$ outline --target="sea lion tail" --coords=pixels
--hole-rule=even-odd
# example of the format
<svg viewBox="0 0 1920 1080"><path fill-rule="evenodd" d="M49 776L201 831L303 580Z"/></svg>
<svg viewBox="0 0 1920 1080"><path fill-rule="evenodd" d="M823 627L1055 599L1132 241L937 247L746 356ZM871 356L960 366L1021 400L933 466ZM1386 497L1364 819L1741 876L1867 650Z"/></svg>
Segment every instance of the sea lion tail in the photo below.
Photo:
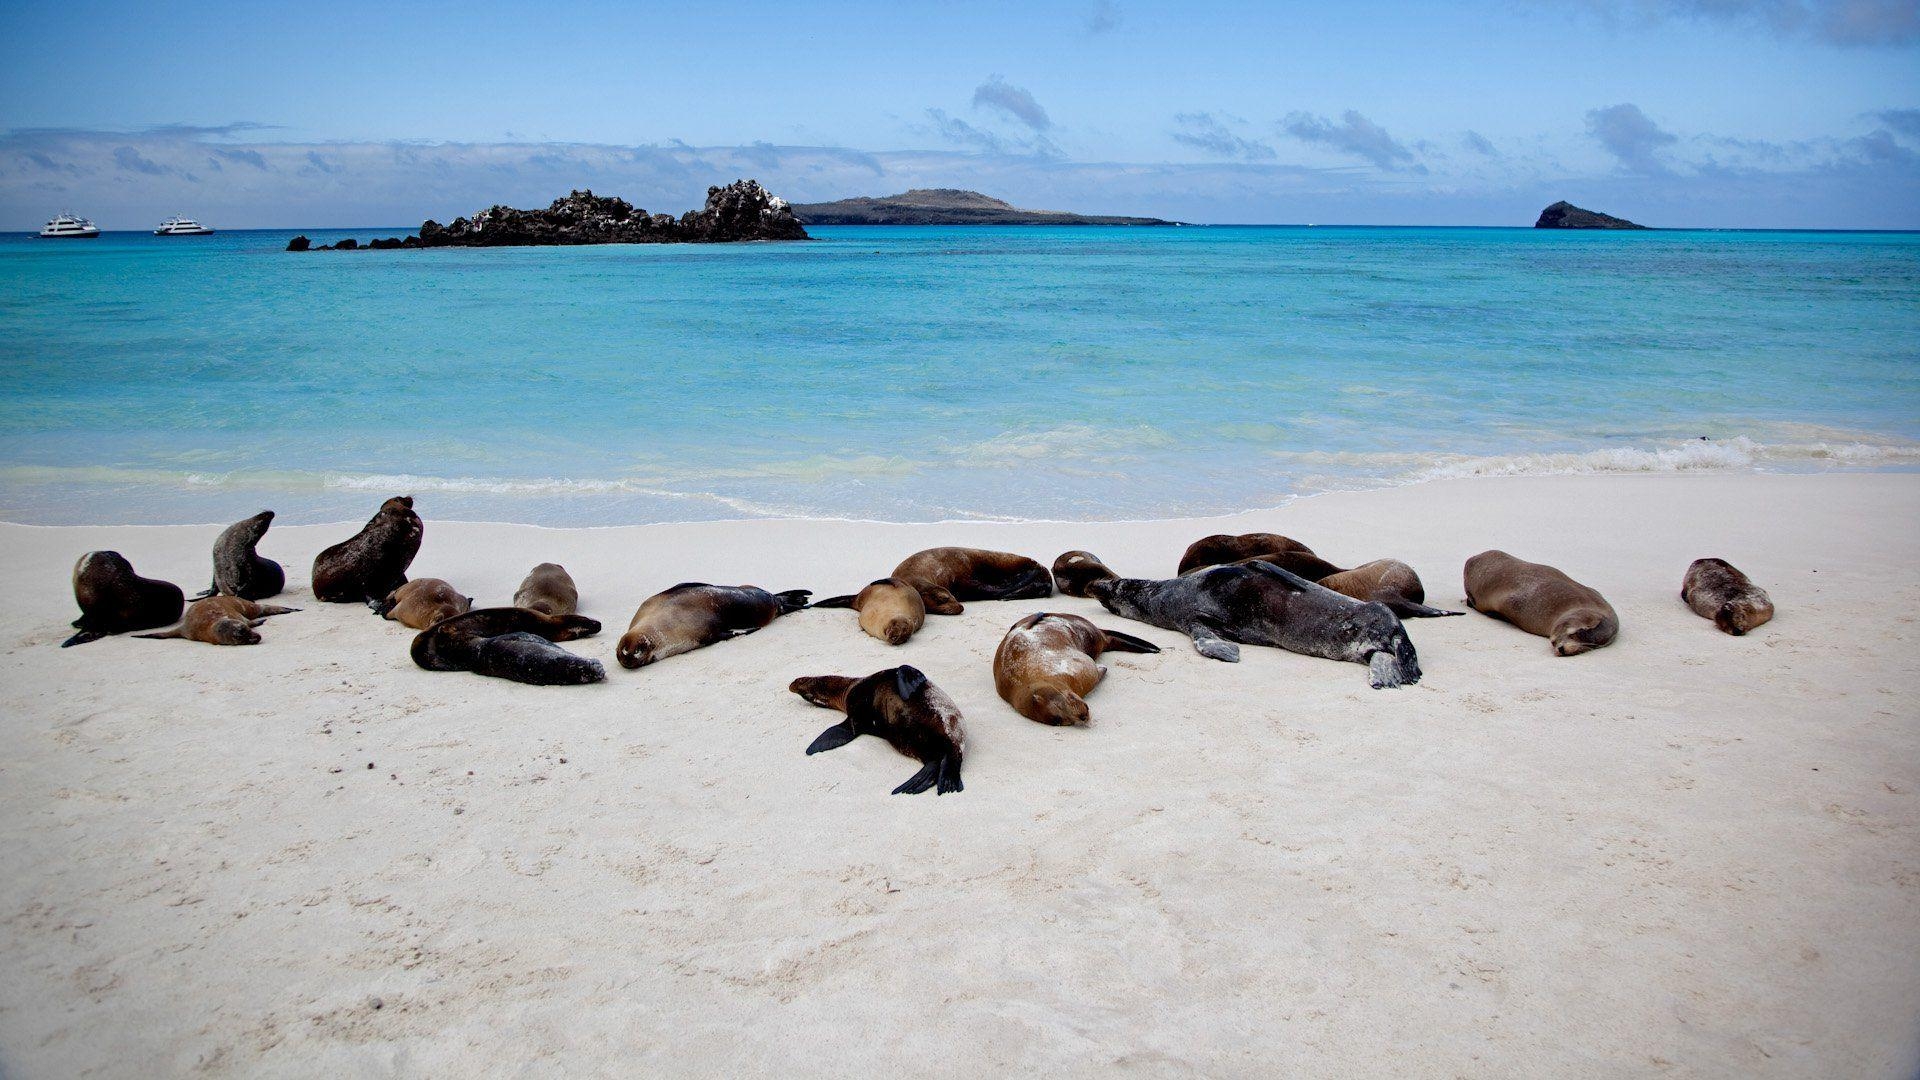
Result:
<svg viewBox="0 0 1920 1080"><path fill-rule="evenodd" d="M81 630L63 642L60 647L64 648L86 643L96 640L107 635L91 630Z"/></svg>
<svg viewBox="0 0 1920 1080"><path fill-rule="evenodd" d="M960 777L960 754L953 753L926 764L911 777L893 790L892 794L918 794L937 787L937 795L964 789Z"/></svg>
<svg viewBox="0 0 1920 1080"><path fill-rule="evenodd" d="M1145 653L1157 653L1161 651L1159 646L1140 637L1104 628L1100 628L1107 639L1106 651Z"/></svg>
<svg viewBox="0 0 1920 1080"><path fill-rule="evenodd" d="M803 589L797 589L780 592L773 595L779 604L779 614L783 615L804 609L809 606L808 599L812 594L811 590Z"/></svg>
<svg viewBox="0 0 1920 1080"><path fill-rule="evenodd" d="M856 598L857 594L844 594L846 595L835 596L812 602L809 606L813 608L850 608Z"/></svg>

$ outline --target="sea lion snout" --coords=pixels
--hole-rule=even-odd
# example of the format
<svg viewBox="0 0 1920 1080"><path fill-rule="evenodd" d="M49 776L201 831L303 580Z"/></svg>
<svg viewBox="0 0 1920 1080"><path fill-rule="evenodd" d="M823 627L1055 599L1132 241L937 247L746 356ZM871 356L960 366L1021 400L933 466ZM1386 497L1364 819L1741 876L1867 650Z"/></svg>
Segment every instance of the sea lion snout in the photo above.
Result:
<svg viewBox="0 0 1920 1080"><path fill-rule="evenodd" d="M636 670L651 662L655 646L644 634L631 631L622 637L616 648L616 658L623 667L632 670Z"/></svg>
<svg viewBox="0 0 1920 1080"><path fill-rule="evenodd" d="M914 634L917 628L910 620L904 617L899 617L889 621L884 628L884 639L889 645L898 646L905 644Z"/></svg>
<svg viewBox="0 0 1920 1080"><path fill-rule="evenodd" d="M1019 710L1028 717L1053 726L1088 726L1091 720L1090 708L1085 700L1070 691L1055 686L1043 686L1035 690L1029 697L1029 710Z"/></svg>
<svg viewBox="0 0 1920 1080"><path fill-rule="evenodd" d="M216 623L212 631L213 636L220 645L250 645L259 644L262 640L261 635L243 620L227 618Z"/></svg>

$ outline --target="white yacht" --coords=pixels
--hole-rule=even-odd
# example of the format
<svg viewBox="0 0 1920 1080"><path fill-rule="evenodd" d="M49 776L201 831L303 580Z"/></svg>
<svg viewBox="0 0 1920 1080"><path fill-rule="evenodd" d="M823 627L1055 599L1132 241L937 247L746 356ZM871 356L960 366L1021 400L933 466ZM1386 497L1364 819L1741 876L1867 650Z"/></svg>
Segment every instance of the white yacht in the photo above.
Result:
<svg viewBox="0 0 1920 1080"><path fill-rule="evenodd" d="M208 235L214 232L212 228L202 225L193 219L182 216L174 216L153 231L156 236Z"/></svg>
<svg viewBox="0 0 1920 1080"><path fill-rule="evenodd" d="M89 220L77 217L70 212L63 212L47 223L38 234L41 238L97 238L101 231Z"/></svg>

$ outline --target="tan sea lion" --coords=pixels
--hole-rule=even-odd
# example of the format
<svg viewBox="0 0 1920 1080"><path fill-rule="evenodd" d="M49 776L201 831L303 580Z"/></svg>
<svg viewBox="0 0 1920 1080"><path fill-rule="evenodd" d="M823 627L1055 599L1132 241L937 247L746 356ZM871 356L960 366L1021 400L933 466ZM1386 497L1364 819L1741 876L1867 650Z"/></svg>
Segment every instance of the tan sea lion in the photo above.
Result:
<svg viewBox="0 0 1920 1080"><path fill-rule="evenodd" d="M473 598L463 595L446 581L436 578L413 579L378 601L370 603L370 607L384 618L417 630L425 630L441 620L472 610Z"/></svg>
<svg viewBox="0 0 1920 1080"><path fill-rule="evenodd" d="M1246 534L1214 534L1196 541L1187 548L1179 563L1177 574L1182 575L1203 567L1236 563L1256 556L1292 552L1312 560L1316 558L1312 549L1297 540L1275 533L1250 533ZM1287 564L1282 567L1312 580L1315 567L1313 561L1303 561L1297 564ZM1339 568L1321 560L1325 573L1338 572Z"/></svg>
<svg viewBox="0 0 1920 1080"><path fill-rule="evenodd" d="M602 628L598 621L578 615L556 616L517 607L479 608L439 621L416 636L410 650L413 661L424 670L463 671L535 685L581 685L605 681L605 670L599 661L573 654L554 643L596 635Z"/></svg>
<svg viewBox="0 0 1920 1080"><path fill-rule="evenodd" d="M268 617L294 612L300 609L279 606L265 605L235 595L217 594L197 600L187 607L180 625L173 630L161 633L139 634L134 636L149 639L185 639L226 646L259 644L262 639L255 629Z"/></svg>
<svg viewBox="0 0 1920 1080"><path fill-rule="evenodd" d="M920 592L927 611L932 614L957 615L963 611L963 600L1005 600L1050 597L1053 579L1046 568L1032 559L1009 553L962 547L938 547L917 552L901 562L890 576L911 584Z"/></svg>
<svg viewBox="0 0 1920 1080"><path fill-rule="evenodd" d="M323 550L314 561L312 583L315 598L328 602L368 602L381 600L407 581L406 571L420 548L424 526L414 510L412 496L389 498L356 536Z"/></svg>
<svg viewBox="0 0 1920 1080"><path fill-rule="evenodd" d="M966 740L960 711L952 700L911 665L879 671L863 679L841 676L809 676L795 679L788 689L816 706L844 712L848 719L827 729L806 748L809 755L836 748L865 733L887 740L895 749L924 763L924 767L893 790L892 794L916 794L935 787L937 795L964 790L960 774Z"/></svg>
<svg viewBox="0 0 1920 1080"><path fill-rule="evenodd" d="M1099 627L1078 615L1039 612L1014 622L996 651L993 667L996 690L1018 713L1034 721L1055 726L1085 726L1091 719L1085 698L1106 676L1107 668L1094 662L1105 651L1159 653L1159 646L1138 637Z"/></svg>
<svg viewBox="0 0 1920 1080"><path fill-rule="evenodd" d="M1064 553L1055 560L1051 571L1056 590L1062 595L1077 597L1089 596L1087 589L1095 581L1115 579L1119 576L1089 551L1076 550Z"/></svg>
<svg viewBox="0 0 1920 1080"><path fill-rule="evenodd" d="M896 646L903 644L922 628L925 622L926 608L918 590L898 578L883 578L870 583L857 594L832 597L815 602L811 606L817 608L850 608L859 613L859 626L870 636Z"/></svg>
<svg viewBox="0 0 1920 1080"><path fill-rule="evenodd" d="M573 579L561 565L549 562L537 565L525 578L514 595L514 606L558 616L576 614L578 605L578 591Z"/></svg>
<svg viewBox="0 0 1920 1080"><path fill-rule="evenodd" d="M166 626L180 619L185 602L183 590L169 582L139 576L125 557L114 551L89 552L77 559L72 576L73 592L82 615L70 624L79 631L62 643L62 648L89 642L105 636Z"/></svg>
<svg viewBox="0 0 1920 1080"><path fill-rule="evenodd" d="M1570 656L1606 646L1614 640L1620 627L1616 613L1600 593L1551 566L1526 561L1499 550L1490 550L1472 557L1465 563L1464 578L1467 604L1476 610L1510 622L1524 631L1550 639L1557 655Z"/></svg>
<svg viewBox="0 0 1920 1080"><path fill-rule="evenodd" d="M725 587L696 582L679 584L642 602L616 649L616 657L623 667L634 669L717 642L755 632L782 615L806 608L810 590L790 590L776 594L754 586Z"/></svg>
<svg viewBox="0 0 1920 1080"><path fill-rule="evenodd" d="M1754 584L1748 576L1724 560L1716 558L1702 558L1691 563L1683 581L1681 598L1696 614L1712 620L1719 630L1739 637L1773 618L1774 608L1767 592Z"/></svg>
<svg viewBox="0 0 1920 1080"><path fill-rule="evenodd" d="M248 600L261 600L277 594L285 587L285 573L279 563L257 555L257 546L275 516L269 509L232 525L220 534L213 547L213 578L211 586L201 597L219 594L235 595Z"/></svg>

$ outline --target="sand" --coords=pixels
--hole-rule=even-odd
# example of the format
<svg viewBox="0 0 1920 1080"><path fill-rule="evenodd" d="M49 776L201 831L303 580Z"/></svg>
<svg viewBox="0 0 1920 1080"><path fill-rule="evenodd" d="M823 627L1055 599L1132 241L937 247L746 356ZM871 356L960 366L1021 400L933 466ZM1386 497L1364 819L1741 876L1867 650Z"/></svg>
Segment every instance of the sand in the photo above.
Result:
<svg viewBox="0 0 1920 1080"><path fill-rule="evenodd" d="M144 573L201 587L217 527L0 529L0 1073L8 1077L211 1075L904 1075L1911 1076L1920 1062L1920 568L1920 475L1712 475L1469 479L1319 498L1232 519L1124 524L876 525L786 520L568 531L434 521L413 569L500 604L535 561L564 562L608 633L576 646L609 664L605 685L540 689L412 666L408 631L356 607L313 604L306 578L313 553L359 526L274 527L261 550L288 565L294 615L270 621L252 649L116 638L67 650L70 564L85 549L117 548ZM612 664L613 642L642 598L683 579L850 592L920 547L957 542L1052 557L1085 546L1125 573L1164 575L1199 534L1259 529L1301 537L1338 562L1396 555L1420 569L1434 604L1461 606L1461 562L1488 546L1556 564L1608 595L1624 622L1617 645L1576 659L1482 615L1410 623L1426 676L1415 688L1370 690L1364 668L1252 647L1238 666L1203 660L1174 633L1115 619L1083 599L974 604L896 649L861 635L850 611L804 611L757 634L630 673ZM814 758L801 751L834 717L785 692L794 675L870 671L915 663L963 707L971 733L963 794L889 797L917 765L871 737ZM1161 655L1110 655L1088 730L1055 730L1021 719L993 693L989 659L1008 624L1036 609L1079 612L1163 644ZM1725 556L1771 590L1780 615L1748 638L1722 636L1676 598L1688 561Z"/></svg>

